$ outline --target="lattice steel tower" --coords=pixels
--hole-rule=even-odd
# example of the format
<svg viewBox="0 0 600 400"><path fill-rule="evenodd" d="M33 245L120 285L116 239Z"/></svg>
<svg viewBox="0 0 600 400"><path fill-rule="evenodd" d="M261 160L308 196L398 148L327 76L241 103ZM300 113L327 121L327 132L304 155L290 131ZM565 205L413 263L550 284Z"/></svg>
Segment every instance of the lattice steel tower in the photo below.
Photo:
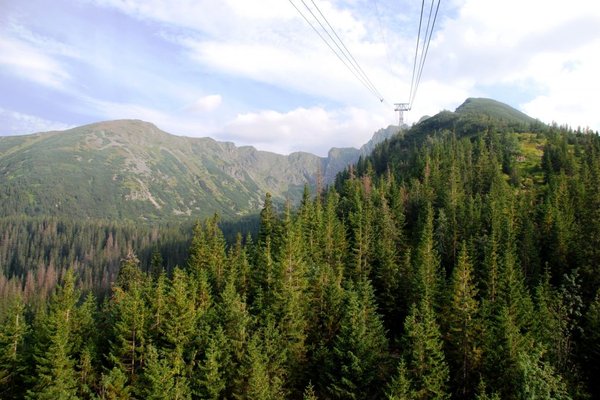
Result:
<svg viewBox="0 0 600 400"><path fill-rule="evenodd" d="M401 127L404 123L404 111L410 111L411 108L409 103L395 103L395 111L399 112L399 126Z"/></svg>

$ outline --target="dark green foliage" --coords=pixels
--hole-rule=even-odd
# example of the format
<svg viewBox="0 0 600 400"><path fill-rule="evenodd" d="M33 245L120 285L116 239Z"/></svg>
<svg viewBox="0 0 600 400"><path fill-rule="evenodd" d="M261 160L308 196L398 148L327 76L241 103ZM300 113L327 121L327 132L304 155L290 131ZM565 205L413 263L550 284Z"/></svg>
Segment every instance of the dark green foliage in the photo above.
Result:
<svg viewBox="0 0 600 400"><path fill-rule="evenodd" d="M431 304L427 298L422 298L418 306L414 305L405 322L405 333L404 344L407 360L407 374L411 382L410 386L415 399L449 399L448 385L449 377L449 369L445 359L439 326L435 320L435 314Z"/></svg>
<svg viewBox="0 0 600 400"><path fill-rule="evenodd" d="M399 364L397 370L396 375L394 375L388 391L388 400L410 400L416 398L417 396L415 391L412 387L412 383L410 379L404 359L402 359Z"/></svg>
<svg viewBox="0 0 600 400"><path fill-rule="evenodd" d="M0 219L0 398L10 398L324 399L584 399L600 397L597 379L600 354L600 138L595 134L545 126L493 102L473 98L454 113L444 112L383 143L336 179L336 185L313 195L306 186L299 208L278 206L271 195L266 195L256 237L226 234L214 215L192 227L149 227L107 223Z"/></svg>
<svg viewBox="0 0 600 400"><path fill-rule="evenodd" d="M73 273L69 271L66 276L63 284L58 287L49 304L48 314L40 319L36 332L39 338L34 352L35 370L33 377L33 387L27 394L27 398L40 399L77 399L77 380L75 366L73 339L75 338L73 328L76 323L76 310L79 294L76 290Z"/></svg>
<svg viewBox="0 0 600 400"><path fill-rule="evenodd" d="M594 300L590 305L585 317L584 324L584 339L581 348L582 357L584 362L585 369L585 373L589 380L589 385L592 387L593 393L600 393L600 383L597 378L600 373L600 289L596 295Z"/></svg>
<svg viewBox="0 0 600 400"><path fill-rule="evenodd" d="M172 364L166 357L159 357L157 349L150 344L147 349L147 358L144 369L143 376L143 384L140 393L144 398L157 400L166 398L173 399L178 398L180 399L189 397L189 389L182 392L182 390L176 386L175 375Z"/></svg>
<svg viewBox="0 0 600 400"><path fill-rule="evenodd" d="M126 400L133 399L132 390L131 386L128 385L127 381L127 377L123 371L116 367L113 368L102 375L100 383L99 397L104 400Z"/></svg>
<svg viewBox="0 0 600 400"><path fill-rule="evenodd" d="M446 319L448 327L447 337L449 362L454 372L452 378L457 395L462 398L471 397L477 371L479 367L482 352L480 338L482 331L479 313L479 304L477 300L477 289L474 282L473 269L467 250L466 244L463 243L459 255L457 265L454 270L450 284L449 303L447 309Z"/></svg>
<svg viewBox="0 0 600 400"><path fill-rule="evenodd" d="M224 397L227 383L231 379L227 379L232 372L232 366L230 352L229 343L221 327L218 327L216 331L213 333L206 351L205 358L200 366L201 378L200 383L201 391L201 397L205 399L218 399Z"/></svg>
<svg viewBox="0 0 600 400"><path fill-rule="evenodd" d="M71 219L84 219L88 218L139 221L188 221L191 215L206 218L217 212L228 219L257 212L264 192L271 191L279 203L290 197L296 201L300 199L302 185L297 184L310 173L313 186L317 171L331 163L329 175L334 174L349 163L357 161L359 151L354 149L342 166L334 155L328 160L306 152L284 156L247 147L237 147L229 143L220 143L208 138L194 138L171 135L146 122L129 120L103 122L79 127L63 132L51 132L15 137L0 137L0 168L3 172L3 183L0 187L0 214L4 216L53 216Z"/></svg>
<svg viewBox="0 0 600 400"><path fill-rule="evenodd" d="M248 346L245 359L241 366L240 380L235 393L234 397L238 399L247 399L272 400L285 398L286 394L285 386L286 371L284 367L286 355L280 332L271 320L265 322L265 326L255 331L250 340Z"/></svg>
<svg viewBox="0 0 600 400"><path fill-rule="evenodd" d="M20 296L15 296L7 306L4 317L0 322L0 388L0 397L9 399L18 397L19 393L18 388L23 386L23 373L26 369L25 351L24 346L29 327L25 315L25 306Z"/></svg>
<svg viewBox="0 0 600 400"><path fill-rule="evenodd" d="M377 312L371 285L368 281L360 281L353 287L347 290L343 313L338 334L334 340L333 346L327 368L327 377L328 381L327 390L333 399L362 399L374 397L381 391L376 382L381 382L381 376L385 362L385 357L387 350L387 342L383 325Z"/></svg>

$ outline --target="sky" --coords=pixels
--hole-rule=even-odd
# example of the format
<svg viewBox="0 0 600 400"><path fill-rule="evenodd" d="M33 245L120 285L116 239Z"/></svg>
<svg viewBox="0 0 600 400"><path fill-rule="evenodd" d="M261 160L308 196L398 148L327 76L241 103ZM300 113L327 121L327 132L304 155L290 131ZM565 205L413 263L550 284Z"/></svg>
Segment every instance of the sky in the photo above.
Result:
<svg viewBox="0 0 600 400"><path fill-rule="evenodd" d="M325 156L330 147L358 147L369 140L376 130L399 122L392 104L409 100L421 4L418 0L304 0L315 12L318 7L382 97L383 102L362 85L312 29L293 6L304 7L301 0L0 0L0 136L64 129L104 120L139 119L147 121L172 134L213 138L285 154L300 150ZM420 83L410 112L405 113L405 121L410 124L442 110L453 110L469 97L487 97L502 101L544 122L600 130L600 3L596 0L442 0Z"/></svg>

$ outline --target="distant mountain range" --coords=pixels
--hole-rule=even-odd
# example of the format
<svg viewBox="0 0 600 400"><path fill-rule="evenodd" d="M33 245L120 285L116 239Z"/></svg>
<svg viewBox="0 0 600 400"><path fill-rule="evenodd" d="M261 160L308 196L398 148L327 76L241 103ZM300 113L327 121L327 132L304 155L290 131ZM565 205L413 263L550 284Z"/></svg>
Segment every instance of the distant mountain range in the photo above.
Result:
<svg viewBox="0 0 600 400"><path fill-rule="evenodd" d="M299 199L306 183L314 187L319 175L325 185L333 180L338 172L357 161L361 155L369 154L376 144L397 133L400 128L392 126L376 132L372 139L360 149L350 148L332 148L326 158L303 152L297 152L286 156L259 150L249 146L238 147L228 142L219 142L209 138L193 138L172 135L147 122L136 120L119 120L96 123L67 130L20 136L0 137L0 216L21 215L63 216L85 218L144 220L152 221L179 218L201 218L217 212L226 219L256 213L262 205L265 193L269 192L280 202Z"/></svg>
<svg viewBox="0 0 600 400"><path fill-rule="evenodd" d="M493 100L470 98L453 112L443 111L432 117L425 117L409 130L391 126L376 132L371 140L360 148L332 148L326 158L303 152L297 152L286 156L259 150L249 146L238 147L228 142L219 142L209 138L195 138L170 135L150 123L137 120L123 120L102 122L67 130L20 136L0 137L0 216L63 216L71 218L122 219L138 221L166 221L177 219L202 218L217 212L226 219L253 214L260 210L266 192L270 192L276 201L299 201L305 184L315 187L319 176L325 184L333 182L337 173L357 162L360 157L370 154L377 144L399 133L396 137L407 145L415 140L423 140L434 132L442 130L453 130L458 134L478 131L475 124L492 119L507 127L528 126L539 122L505 104Z"/></svg>

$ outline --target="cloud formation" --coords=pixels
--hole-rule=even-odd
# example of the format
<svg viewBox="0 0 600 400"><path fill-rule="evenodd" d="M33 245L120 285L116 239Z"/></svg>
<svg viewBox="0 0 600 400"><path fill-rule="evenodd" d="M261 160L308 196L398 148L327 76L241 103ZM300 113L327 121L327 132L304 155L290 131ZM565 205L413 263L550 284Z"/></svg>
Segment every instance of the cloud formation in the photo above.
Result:
<svg viewBox="0 0 600 400"><path fill-rule="evenodd" d="M350 107L329 111L319 107L299 108L283 113L270 110L241 114L226 124L225 129L229 138L237 143L257 146L262 149L287 154L291 152L301 150L324 156L331 147L360 147L365 141L364 132L373 132L385 125L385 119L377 115L364 110Z"/></svg>
<svg viewBox="0 0 600 400"><path fill-rule="evenodd" d="M201 97L192 104L186 108L188 111L195 112L211 112L217 109L221 105L222 101L222 97L217 94L212 94L214 95L209 95Z"/></svg>
<svg viewBox="0 0 600 400"><path fill-rule="evenodd" d="M6 135L18 135L25 134L58 130L64 130L72 128L72 126L59 122L48 120L35 116L4 109L0 107L0 125L2 128L2 133Z"/></svg>
<svg viewBox="0 0 600 400"><path fill-rule="evenodd" d="M378 0L378 15L371 1L343 2L320 0L316 3L385 98L383 105L363 87L319 38L286 0L171 0L84 0L74 5L71 1L57 0L51 9L41 0L6 3L0 16L0 84L12 94L0 97L0 107L18 114L3 113L3 118L18 121L17 115L27 115L44 120L61 121L66 126L116 118L143 118L174 134L211 137L280 152L304 150L324 154L330 146L358 146L368 140L374 131L398 120L391 103L407 102L420 6L412 1ZM409 123L444 109L453 110L468 97L491 97L508 103L540 119L600 129L597 94L600 90L597 72L600 68L600 9L593 0L552 1L536 0L450 0L443 2L413 110L405 115Z"/></svg>

